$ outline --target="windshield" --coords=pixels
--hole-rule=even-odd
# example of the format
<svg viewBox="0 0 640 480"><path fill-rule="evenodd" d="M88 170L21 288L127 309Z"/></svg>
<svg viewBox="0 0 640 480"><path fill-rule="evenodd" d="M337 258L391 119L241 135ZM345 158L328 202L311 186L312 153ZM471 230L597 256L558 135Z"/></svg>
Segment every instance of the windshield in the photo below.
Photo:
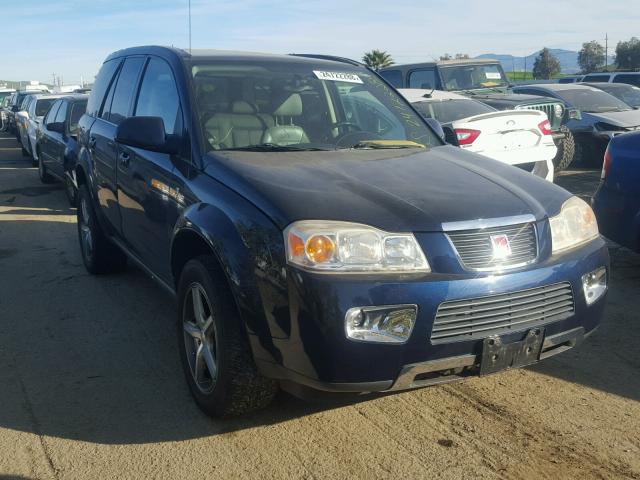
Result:
<svg viewBox="0 0 640 480"><path fill-rule="evenodd" d="M51 98L49 99L38 99L35 108L35 117L41 117L45 115L51 106L58 98Z"/></svg>
<svg viewBox="0 0 640 480"><path fill-rule="evenodd" d="M632 107L640 107L640 88L632 86L620 86L616 85L609 88L601 88L606 92Z"/></svg>
<svg viewBox="0 0 640 480"><path fill-rule="evenodd" d="M584 90L580 89L564 90L559 90L555 93L572 106L588 113L599 113L611 111L622 111L631 110L630 106L615 97L603 91L589 88Z"/></svg>
<svg viewBox="0 0 640 480"><path fill-rule="evenodd" d="M444 124L456 121L461 119L495 111L495 109L489 106L473 100L455 99L456 100L433 101L422 101L412 104L416 109L427 118L433 118Z"/></svg>
<svg viewBox="0 0 640 480"><path fill-rule="evenodd" d="M0 92L0 104L4 104L5 99L11 96L12 92Z"/></svg>
<svg viewBox="0 0 640 480"><path fill-rule="evenodd" d="M442 144L440 140L399 94L374 74L365 69L344 65L336 65L327 70L305 63L268 61L216 62L194 62L192 69L197 109L208 150L254 149L307 150L349 148L418 148Z"/></svg>
<svg viewBox="0 0 640 480"><path fill-rule="evenodd" d="M440 70L445 89L449 91L478 89L496 87L504 87L510 85L500 65L496 64L488 64L486 65L471 65L441 66Z"/></svg>

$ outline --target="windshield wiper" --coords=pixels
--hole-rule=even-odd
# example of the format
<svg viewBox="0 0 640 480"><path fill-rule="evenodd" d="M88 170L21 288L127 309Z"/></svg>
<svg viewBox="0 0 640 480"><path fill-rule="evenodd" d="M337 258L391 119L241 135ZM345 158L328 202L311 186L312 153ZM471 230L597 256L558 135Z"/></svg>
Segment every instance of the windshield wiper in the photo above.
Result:
<svg viewBox="0 0 640 480"><path fill-rule="evenodd" d="M280 145L273 143L264 143L262 144L258 144L240 147L228 148L222 150L243 151L268 152L273 151L275 152L300 151L326 151L330 150L326 148L307 146L307 147L296 145Z"/></svg>
<svg viewBox="0 0 640 480"><path fill-rule="evenodd" d="M412 141L406 140L363 140L352 146L351 149L394 149L417 148L427 148L423 145Z"/></svg>

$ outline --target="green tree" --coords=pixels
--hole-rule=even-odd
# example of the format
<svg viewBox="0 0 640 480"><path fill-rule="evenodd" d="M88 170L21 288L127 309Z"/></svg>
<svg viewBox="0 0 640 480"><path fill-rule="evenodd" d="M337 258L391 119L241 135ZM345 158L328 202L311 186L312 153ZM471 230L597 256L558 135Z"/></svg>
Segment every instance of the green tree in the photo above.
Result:
<svg viewBox="0 0 640 480"><path fill-rule="evenodd" d="M548 79L560 73L561 69L560 63L556 57L551 53L549 49L545 47L541 50L534 63L533 72L534 78L539 79Z"/></svg>
<svg viewBox="0 0 640 480"><path fill-rule="evenodd" d="M619 69L635 69L640 68L640 39L633 37L628 41L618 43L616 49L616 62Z"/></svg>
<svg viewBox="0 0 640 480"><path fill-rule="evenodd" d="M390 54L389 55L386 51L376 50L375 49L369 52L366 52L362 58L362 61L369 67L378 70L381 68L387 67L394 64L394 62Z"/></svg>
<svg viewBox="0 0 640 480"><path fill-rule="evenodd" d="M582 48L579 52L578 57L578 62L584 75L596 71L605 66L605 49L601 44L594 40L589 42L583 43Z"/></svg>

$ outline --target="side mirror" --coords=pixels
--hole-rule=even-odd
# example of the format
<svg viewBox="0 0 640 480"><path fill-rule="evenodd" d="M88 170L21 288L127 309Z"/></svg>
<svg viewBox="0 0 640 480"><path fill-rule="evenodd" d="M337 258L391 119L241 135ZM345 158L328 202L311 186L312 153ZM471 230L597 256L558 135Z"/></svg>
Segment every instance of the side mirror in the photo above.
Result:
<svg viewBox="0 0 640 480"><path fill-rule="evenodd" d="M582 120L582 118L581 111L575 108L569 108L568 113L568 118L571 119L578 120Z"/></svg>
<svg viewBox="0 0 640 480"><path fill-rule="evenodd" d="M15 113L17 113L19 111L19 107L18 105L14 105L11 107L11 111Z"/></svg>
<svg viewBox="0 0 640 480"><path fill-rule="evenodd" d="M166 140L164 123L161 117L140 116L138 117L130 117L123 120L117 128L115 136L115 141L120 144L143 149L162 153L173 154L178 153L178 149L174 143Z"/></svg>
<svg viewBox="0 0 640 480"><path fill-rule="evenodd" d="M425 121L438 136L442 141L446 141L445 134L445 133L441 124L436 120L432 118L425 118Z"/></svg>
<svg viewBox="0 0 640 480"><path fill-rule="evenodd" d="M63 134L65 133L64 123L62 122L51 122L53 123L46 124L45 127L47 130L58 133Z"/></svg>

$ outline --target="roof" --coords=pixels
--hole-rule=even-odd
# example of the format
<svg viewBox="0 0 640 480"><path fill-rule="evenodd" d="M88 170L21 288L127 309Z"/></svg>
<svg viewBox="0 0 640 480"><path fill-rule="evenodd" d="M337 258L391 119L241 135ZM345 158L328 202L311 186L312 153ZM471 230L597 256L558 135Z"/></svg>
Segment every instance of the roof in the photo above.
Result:
<svg viewBox="0 0 640 480"><path fill-rule="evenodd" d="M398 89L399 94L400 93L411 103L423 101L434 101L457 100L470 100L469 98L455 93L438 90L422 89Z"/></svg>
<svg viewBox="0 0 640 480"><path fill-rule="evenodd" d="M491 64L501 63L498 60L481 58L482 59L458 59L435 61L406 64L397 64L381 69L381 71L399 69L410 69L431 66L436 66L434 65L445 67L449 66L466 65Z"/></svg>
<svg viewBox="0 0 640 480"><path fill-rule="evenodd" d="M633 88L638 89L638 87L629 84L621 83L597 82L581 82L574 85L582 85L602 90L605 89L613 90L614 89L621 89L619 90Z"/></svg>
<svg viewBox="0 0 640 480"><path fill-rule="evenodd" d="M359 63L348 59L341 59L337 57L318 58L319 55L312 57L302 56L294 54L278 54L228 50L204 49L195 49L189 50L172 47L158 46L137 46L117 51L108 56L107 60L129 55L156 55L160 56L194 60L242 60L250 62L253 61L277 61L301 64L318 65L326 64L335 66L337 64L341 65L342 67L360 65Z"/></svg>

